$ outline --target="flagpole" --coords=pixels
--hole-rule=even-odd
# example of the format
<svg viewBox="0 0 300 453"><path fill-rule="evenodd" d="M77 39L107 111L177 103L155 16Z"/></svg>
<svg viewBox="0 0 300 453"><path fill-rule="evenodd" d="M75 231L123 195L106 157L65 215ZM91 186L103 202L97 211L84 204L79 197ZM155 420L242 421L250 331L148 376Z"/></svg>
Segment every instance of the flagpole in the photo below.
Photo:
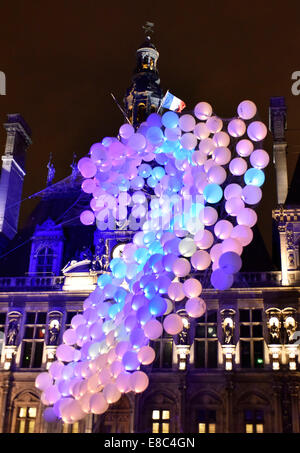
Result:
<svg viewBox="0 0 300 453"><path fill-rule="evenodd" d="M126 113L119 104L114 95L112 94L114 93L110 93L113 99L118 107L122 113L124 117L129 124L131 124L131 123L126 114Z"/></svg>
<svg viewBox="0 0 300 453"><path fill-rule="evenodd" d="M160 103L159 107L157 111L158 114L160 110L169 92L169 90L167 90L166 94L165 94Z"/></svg>

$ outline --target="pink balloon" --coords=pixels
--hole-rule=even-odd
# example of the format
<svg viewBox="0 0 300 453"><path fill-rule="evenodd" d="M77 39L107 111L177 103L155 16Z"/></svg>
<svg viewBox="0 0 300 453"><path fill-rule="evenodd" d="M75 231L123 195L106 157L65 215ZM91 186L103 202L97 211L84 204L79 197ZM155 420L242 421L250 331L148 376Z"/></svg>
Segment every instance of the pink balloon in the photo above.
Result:
<svg viewBox="0 0 300 453"><path fill-rule="evenodd" d="M163 328L162 324L158 321L154 319L149 321L145 324L144 331L145 336L151 340L154 340L160 337L162 333L163 329Z"/></svg>
<svg viewBox="0 0 300 453"><path fill-rule="evenodd" d="M196 318L200 317L205 313L206 309L206 304L203 299L198 297L195 297L188 300L185 305L185 309L190 317Z"/></svg>
<svg viewBox="0 0 300 453"><path fill-rule="evenodd" d="M228 238L232 232L233 226L228 220L220 220L215 224L214 231L215 234L218 238L223 240Z"/></svg>
<svg viewBox="0 0 300 453"><path fill-rule="evenodd" d="M185 258L177 258L174 262L172 268L172 270L177 277L183 277L189 274L191 269L191 267L189 261Z"/></svg>
<svg viewBox="0 0 300 453"><path fill-rule="evenodd" d="M155 352L153 348L149 346L144 346L139 350L138 354L138 358L143 365L148 365L152 363L154 361L155 357Z"/></svg>
<svg viewBox="0 0 300 453"><path fill-rule="evenodd" d="M250 155L252 152L254 148L254 147L253 143L250 140L244 139L242 140L241 140L237 143L236 148L237 153L242 157L246 157Z"/></svg>
<svg viewBox="0 0 300 453"><path fill-rule="evenodd" d="M209 253L203 250L199 250L193 254L191 258L191 262L194 268L198 270L204 270L208 268L211 262L211 258Z"/></svg>
<svg viewBox="0 0 300 453"><path fill-rule="evenodd" d="M185 295L183 291L182 283L176 282L172 282L174 283L171 283L168 289L168 295L172 301L179 301L183 299L184 299Z"/></svg>
<svg viewBox="0 0 300 453"><path fill-rule="evenodd" d="M183 323L182 319L179 315L175 314L170 314L169 316L168 314L164 320L163 324L165 331L171 335L175 335L182 331L183 327Z"/></svg>
<svg viewBox="0 0 300 453"><path fill-rule="evenodd" d="M214 238L211 232L207 230L201 230L195 234L194 239L195 242L198 248L203 249L207 249L211 247L214 241Z"/></svg>
<svg viewBox="0 0 300 453"><path fill-rule="evenodd" d="M102 393L96 393L91 397L90 402L91 412L94 414L100 414L105 413L109 406L107 402Z"/></svg>
<svg viewBox="0 0 300 453"><path fill-rule="evenodd" d="M140 393L144 391L148 387L149 383L149 379L147 375L144 372L140 371L136 371L131 374L130 379L130 385L132 389L135 393Z"/></svg>
<svg viewBox="0 0 300 453"><path fill-rule="evenodd" d="M244 202L243 201L240 197L233 197L226 201L225 205L225 209L228 214L232 216L237 216L237 215L245 206Z"/></svg>
<svg viewBox="0 0 300 453"><path fill-rule="evenodd" d="M190 298L197 297L201 294L202 290L202 287L201 282L194 278L188 278L183 284L183 291L186 296Z"/></svg>
<svg viewBox="0 0 300 453"><path fill-rule="evenodd" d="M245 225L250 227L250 228L254 226L256 224L257 220L257 215L255 211L253 209L249 208L245 208L241 210L237 216L237 223L240 225Z"/></svg>

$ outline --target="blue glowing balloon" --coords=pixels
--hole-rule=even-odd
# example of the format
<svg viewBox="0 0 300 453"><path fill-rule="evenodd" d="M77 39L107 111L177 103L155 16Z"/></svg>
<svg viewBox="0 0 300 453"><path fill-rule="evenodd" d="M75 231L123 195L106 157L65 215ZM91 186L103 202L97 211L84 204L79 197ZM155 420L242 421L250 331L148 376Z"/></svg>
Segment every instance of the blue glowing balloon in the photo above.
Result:
<svg viewBox="0 0 300 453"><path fill-rule="evenodd" d="M108 313L111 319L114 319L117 314L121 309L121 308L118 304L114 304L109 307Z"/></svg>
<svg viewBox="0 0 300 453"><path fill-rule="evenodd" d="M218 184L212 183L207 185L206 186L203 191L203 196L204 198L207 202L212 204L217 203L220 201L223 195L223 193L222 189Z"/></svg>
<svg viewBox="0 0 300 453"><path fill-rule="evenodd" d="M259 169L253 168L249 168L244 175L244 180L247 185L254 185L259 187L263 185L265 180L265 175L263 171Z"/></svg>
<svg viewBox="0 0 300 453"><path fill-rule="evenodd" d="M144 288L144 293L147 299L152 299L156 295L158 291L158 287L156 282L154 281L150 281ZM153 275L152 278L153 280Z"/></svg>
<svg viewBox="0 0 300 453"><path fill-rule="evenodd" d="M154 169L153 167L152 174L153 178L154 178L158 180L162 179L165 174L165 170L161 167L155 167Z"/></svg>
<svg viewBox="0 0 300 453"><path fill-rule="evenodd" d="M158 182L154 177L150 176L147 180L147 183L149 187L154 188L157 184Z"/></svg>
<svg viewBox="0 0 300 453"><path fill-rule="evenodd" d="M125 278L126 274L127 267L125 263L121 261L121 262L114 265L112 269L112 274L117 278Z"/></svg>
<svg viewBox="0 0 300 453"><path fill-rule="evenodd" d="M160 128L162 124L161 117L159 114L155 113L151 113L148 117L147 120L147 124L150 126L155 126L159 128Z"/></svg>
<svg viewBox="0 0 300 453"><path fill-rule="evenodd" d="M138 172L139 176L142 176L143 178L147 178L151 175L152 169L152 167L148 164L141 164L139 167Z"/></svg>
<svg viewBox="0 0 300 453"><path fill-rule="evenodd" d="M164 113L162 117L162 123L165 127L170 128L175 128L179 123L179 119L178 115L174 112L173 111L169 111L165 113Z"/></svg>
<svg viewBox="0 0 300 453"><path fill-rule="evenodd" d="M154 127L149 127L149 129L147 131L146 136L149 142L155 145L157 145L161 142L163 141L164 136L162 130L159 128L161 127L152 126Z"/></svg>
<svg viewBox="0 0 300 453"><path fill-rule="evenodd" d="M122 359L122 362L126 370L131 371L136 370L140 365L140 361L138 360L137 353L132 351L127 351L124 355Z"/></svg>
<svg viewBox="0 0 300 453"><path fill-rule="evenodd" d="M160 316L164 314L167 309L167 304L166 300L162 297L158 295L157 294L149 303L149 310L152 315L156 316Z"/></svg>
<svg viewBox="0 0 300 453"><path fill-rule="evenodd" d="M133 330L130 335L130 341L133 347L133 348L138 349L145 344L147 340L144 334L144 330L141 328L137 328Z"/></svg>
<svg viewBox="0 0 300 453"><path fill-rule="evenodd" d="M148 306L143 306L137 310L137 314L136 314L138 321L142 324L140 325L145 325L152 317L152 316L149 310Z"/></svg>
<svg viewBox="0 0 300 453"><path fill-rule="evenodd" d="M97 283L100 288L103 289L105 285L111 283L112 279L112 277L108 274L103 274L98 277Z"/></svg>

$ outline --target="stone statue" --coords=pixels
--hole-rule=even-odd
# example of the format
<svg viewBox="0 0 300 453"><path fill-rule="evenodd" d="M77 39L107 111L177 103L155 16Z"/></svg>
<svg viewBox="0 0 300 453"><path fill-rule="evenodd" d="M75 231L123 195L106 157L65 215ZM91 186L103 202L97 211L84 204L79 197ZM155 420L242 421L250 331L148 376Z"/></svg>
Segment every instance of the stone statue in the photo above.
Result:
<svg viewBox="0 0 300 453"><path fill-rule="evenodd" d="M58 323L53 323L52 327L51 325L49 326L48 343L50 345L56 345L58 340L59 331L60 331L59 327L59 323L57 322Z"/></svg>
<svg viewBox="0 0 300 453"><path fill-rule="evenodd" d="M293 337L294 333L296 330L296 323L289 322L285 327L286 327L286 331L288 338L289 343L291 343L293 341Z"/></svg>
<svg viewBox="0 0 300 453"><path fill-rule="evenodd" d="M15 345L19 329L18 321L16 319L12 319L9 323L8 331L7 336L7 344L10 345Z"/></svg>
<svg viewBox="0 0 300 453"><path fill-rule="evenodd" d="M233 337L233 325L228 322L228 323L225 324L224 329L224 338L225 344L231 344Z"/></svg>
<svg viewBox="0 0 300 453"><path fill-rule="evenodd" d="M52 153L50 153L50 156L49 161L47 165L48 170L47 181L47 186L51 185L55 175L55 171L54 164L51 162L52 158Z"/></svg>
<svg viewBox="0 0 300 453"><path fill-rule="evenodd" d="M273 323L270 327L270 331L271 343L276 344L280 343L279 342L280 333L279 326L275 323Z"/></svg>

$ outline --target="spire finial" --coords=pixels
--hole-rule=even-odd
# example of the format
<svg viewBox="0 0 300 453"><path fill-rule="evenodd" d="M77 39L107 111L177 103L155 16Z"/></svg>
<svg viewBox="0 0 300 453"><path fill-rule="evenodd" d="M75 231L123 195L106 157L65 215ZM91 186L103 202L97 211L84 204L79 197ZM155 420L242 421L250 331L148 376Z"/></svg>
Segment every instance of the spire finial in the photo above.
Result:
<svg viewBox="0 0 300 453"><path fill-rule="evenodd" d="M51 185L54 178L55 172L55 168L53 163L52 162L52 152L51 152L49 157L49 161L47 165L48 170L47 179L47 186L49 186Z"/></svg>
<svg viewBox="0 0 300 453"><path fill-rule="evenodd" d="M72 170L72 172L71 176L73 180L76 179L77 176L79 171L78 168L76 161L77 156L75 155L77 154L73 153L73 160L71 165L70 166Z"/></svg>
<svg viewBox="0 0 300 453"><path fill-rule="evenodd" d="M147 21L145 25L142 26L143 29L148 39L152 39L150 38L152 37L148 36L154 33L154 23Z"/></svg>

